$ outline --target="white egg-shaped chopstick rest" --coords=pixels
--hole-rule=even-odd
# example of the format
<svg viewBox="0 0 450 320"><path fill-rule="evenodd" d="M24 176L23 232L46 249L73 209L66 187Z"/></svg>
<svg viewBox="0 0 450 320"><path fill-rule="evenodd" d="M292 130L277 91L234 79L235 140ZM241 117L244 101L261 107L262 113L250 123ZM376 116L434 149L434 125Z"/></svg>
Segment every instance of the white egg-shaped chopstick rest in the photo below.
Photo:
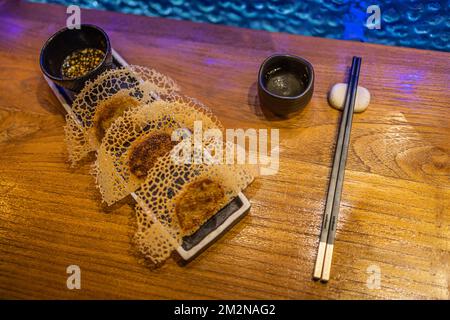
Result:
<svg viewBox="0 0 450 320"><path fill-rule="evenodd" d="M329 97L328 97L330 105L334 108L341 110L343 109L344 105L347 88L347 83L336 83L332 88L329 93ZM364 87L358 86L355 104L354 112L358 113L363 112L367 109L368 105L369 105L371 96L369 91Z"/></svg>

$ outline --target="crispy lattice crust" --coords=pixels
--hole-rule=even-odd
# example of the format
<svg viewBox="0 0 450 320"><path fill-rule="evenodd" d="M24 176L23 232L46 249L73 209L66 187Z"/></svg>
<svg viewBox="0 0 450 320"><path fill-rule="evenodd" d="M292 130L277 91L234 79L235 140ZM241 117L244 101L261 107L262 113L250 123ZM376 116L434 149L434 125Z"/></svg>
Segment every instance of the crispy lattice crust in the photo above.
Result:
<svg viewBox="0 0 450 320"><path fill-rule="evenodd" d="M196 186L195 182L205 179L215 182L223 193L214 207L218 210L227 204L252 182L255 173L248 166L231 164L225 164L225 158L217 164L212 164L197 162L203 153L194 147L190 149L192 153L192 162L181 163L174 161L180 149L181 142L169 152L157 159L144 181L138 179L131 174L128 164L130 151L134 141L153 133L166 133L183 127L188 136L195 136L194 121L202 120L202 130L213 129L223 132L223 127L210 110L194 99L179 95L177 85L169 78L153 70L137 66L129 67L107 71L92 82L88 82L73 103L72 114L67 116L67 123L65 130L70 162L74 164L86 156L89 152L97 150L97 159L93 167L103 199L110 204L133 192L136 200L137 229L133 240L142 254L156 264L163 263L182 242L184 237L196 231L209 217L205 216L203 221L195 221L198 226L183 232L176 213L177 202L189 186ZM93 127L98 103L115 95L128 95L139 100L139 105L127 110L113 122L106 132L101 142L96 140L95 131ZM209 137L201 146L207 150L214 150L215 139ZM218 148L223 150L225 156L227 148L234 148L234 145L220 144ZM189 142L195 144L194 139Z"/></svg>
<svg viewBox="0 0 450 320"><path fill-rule="evenodd" d="M65 127L65 139L67 144L69 156L69 160L73 166L90 152L97 150L100 144L95 135L93 124L97 105L102 101L104 101L116 95L128 95L138 100L142 105L168 96L179 89L176 83L170 78L154 70L139 66L130 66L127 67L109 70L98 76L95 80L87 82L72 104L72 113L66 117L67 123Z"/></svg>
<svg viewBox="0 0 450 320"><path fill-rule="evenodd" d="M203 129L222 129L221 124L208 108L191 98L174 94L167 100L157 100L150 104L131 109L125 112L123 116L118 118L109 128L97 153L97 159L93 167L94 174L103 199L107 204L111 204L134 192L143 181L134 176L130 171L129 156L134 144L140 142L139 138L157 133L166 133L171 135L175 129L185 128L193 132L195 121L201 121Z"/></svg>
<svg viewBox="0 0 450 320"><path fill-rule="evenodd" d="M136 209L138 226L135 236L135 242L141 253L146 257L157 264L168 258L172 251L181 245L183 237L192 233L184 234L176 216L176 209L177 197L189 183L203 179L208 179L216 182L224 189L225 197L216 205L219 209L227 204L252 182L253 178L252 172L244 165L227 165L223 164L217 165L195 164L174 164L170 154L160 158L150 171L145 181L137 191L136 195L139 199ZM198 224L199 228L207 219Z"/></svg>

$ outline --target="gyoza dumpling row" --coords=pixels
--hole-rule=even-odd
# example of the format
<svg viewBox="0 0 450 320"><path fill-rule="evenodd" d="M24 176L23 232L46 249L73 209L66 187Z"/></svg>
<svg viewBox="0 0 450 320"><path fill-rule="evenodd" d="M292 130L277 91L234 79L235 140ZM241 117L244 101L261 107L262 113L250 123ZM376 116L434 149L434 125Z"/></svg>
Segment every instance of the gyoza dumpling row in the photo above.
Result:
<svg viewBox="0 0 450 320"><path fill-rule="evenodd" d="M173 156L179 151L180 143L173 139L174 132L181 132L180 140L193 135L195 122L200 120L203 130L212 129L223 131L223 127L210 110L196 100L177 93L178 87L173 80L153 70L142 67L133 66L125 68L107 71L94 81L87 83L74 102L71 115L67 116L66 137L70 159L73 165L92 151L97 151L97 157L92 169L103 200L109 205L135 192L137 220L138 226L134 241L143 255L156 263L164 261L177 246L181 245L183 237L192 234L206 221L231 200L254 179L247 167L235 165L225 165L224 160L214 165L206 163L174 163ZM214 140L203 141L205 149L235 147L234 145L214 146ZM193 158L198 157L194 148L190 148Z"/></svg>

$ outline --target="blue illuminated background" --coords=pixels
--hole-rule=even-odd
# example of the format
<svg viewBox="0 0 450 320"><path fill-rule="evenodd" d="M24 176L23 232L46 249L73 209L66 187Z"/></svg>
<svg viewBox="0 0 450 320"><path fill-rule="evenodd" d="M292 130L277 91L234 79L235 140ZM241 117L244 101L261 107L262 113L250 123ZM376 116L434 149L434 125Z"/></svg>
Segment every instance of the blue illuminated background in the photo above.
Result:
<svg viewBox="0 0 450 320"><path fill-rule="evenodd" d="M248 28L340 39L355 40L390 45L402 46L445 51L450 51L450 19L449 14L450 0L433 1L401 0L394 1L390 0L359 1L339 0L306 0L302 1L276 0L230 0L226 1L208 0L165 0L95 0L29 0L35 2L43 2L63 4L77 4L85 8L94 8L142 15L163 17L243 27ZM381 10L381 29L368 29L365 25L368 15L366 11L367 7L374 4L378 5Z"/></svg>

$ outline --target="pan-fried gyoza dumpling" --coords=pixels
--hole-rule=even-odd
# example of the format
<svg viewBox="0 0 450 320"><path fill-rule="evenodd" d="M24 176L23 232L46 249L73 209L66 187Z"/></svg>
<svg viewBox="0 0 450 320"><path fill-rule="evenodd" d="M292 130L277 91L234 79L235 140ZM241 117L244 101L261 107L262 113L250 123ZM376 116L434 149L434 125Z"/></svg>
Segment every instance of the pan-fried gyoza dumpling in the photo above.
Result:
<svg viewBox="0 0 450 320"><path fill-rule="evenodd" d="M145 179L148 172L157 160L171 151L178 142L173 139L174 131L182 129L180 133L188 135L193 132L195 121L201 122L203 129L216 129L221 130L221 125L208 108L191 98L178 95L173 95L165 100L158 100L146 105L128 110L111 125L107 132L97 153L97 159L94 165L94 172L103 199L107 204L111 204L134 192Z"/></svg>
<svg viewBox="0 0 450 320"><path fill-rule="evenodd" d="M192 164L174 163L170 154L160 158L148 173L145 181L136 192L137 200L136 210L137 216L137 230L135 236L135 242L141 253L155 263L160 263L169 257L172 251L182 244L183 237L191 235L197 231L202 225L223 207L227 204L252 182L254 172L247 165L207 164Z"/></svg>
<svg viewBox="0 0 450 320"><path fill-rule="evenodd" d="M87 82L82 90L76 97L71 107L72 111L66 118L67 123L65 129L66 139L70 161L73 165L86 156L89 152L97 150L105 133L111 124L127 110L165 97L179 89L173 80L153 70L137 66L131 66L105 71L94 80Z"/></svg>

